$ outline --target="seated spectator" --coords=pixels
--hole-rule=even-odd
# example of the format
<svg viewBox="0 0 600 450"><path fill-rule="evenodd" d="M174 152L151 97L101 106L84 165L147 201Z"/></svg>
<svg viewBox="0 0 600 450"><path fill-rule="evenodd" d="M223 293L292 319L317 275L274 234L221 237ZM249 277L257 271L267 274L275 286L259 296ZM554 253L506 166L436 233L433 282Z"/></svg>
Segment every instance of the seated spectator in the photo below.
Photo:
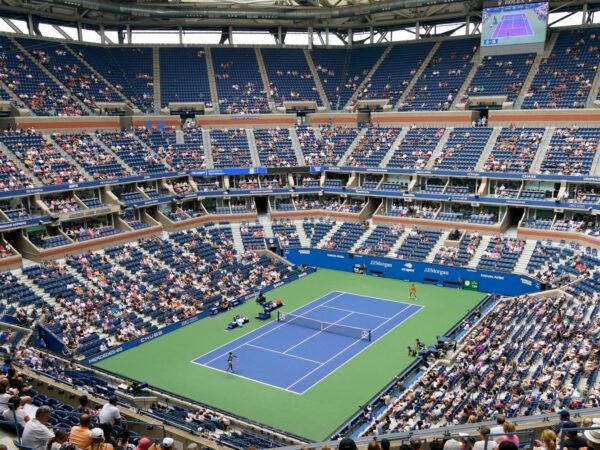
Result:
<svg viewBox="0 0 600 450"><path fill-rule="evenodd" d="M338 450L357 450L357 446L355 442L350 438L345 438L340 441L340 442L338 446Z"/></svg>
<svg viewBox="0 0 600 450"><path fill-rule="evenodd" d="M551 430L546 429L542 433L541 440L536 440L535 443L534 450L556 450L557 446L557 437L555 433Z"/></svg>
<svg viewBox="0 0 600 450"><path fill-rule="evenodd" d="M584 435L587 440L587 445L588 449L593 450L600 450L600 432L599 428L594 430L588 430L584 431ZM593 425L595 427L600 427L600 418L594 418Z"/></svg>
<svg viewBox="0 0 600 450"><path fill-rule="evenodd" d="M9 407L9 399L14 395L12 392L17 393L9 388L9 380L3 377L0 381L0 414L3 414Z"/></svg>
<svg viewBox="0 0 600 450"><path fill-rule="evenodd" d="M87 414L82 414L79 419L79 425L76 425L71 428L70 436L70 440L77 448L82 449L88 448L92 443L92 431L90 428L91 417Z"/></svg>
<svg viewBox="0 0 600 450"><path fill-rule="evenodd" d="M17 394L9 399L8 403L9 407L3 411L3 416L4 420L12 421L15 417L17 422L20 426L25 427L26 423L30 421L30 418L27 414L24 409L24 403L21 398Z"/></svg>
<svg viewBox="0 0 600 450"><path fill-rule="evenodd" d="M151 440L146 437L142 437L138 442L137 447L136 445L136 450L148 450L152 444Z"/></svg>
<svg viewBox="0 0 600 450"><path fill-rule="evenodd" d="M24 429L22 437L22 444L34 450L46 450L49 441L54 438L55 433L47 426L53 410L49 407L44 405L38 408L35 415L35 418L27 422Z"/></svg>
<svg viewBox="0 0 600 450"><path fill-rule="evenodd" d="M89 447L81 450L113 450L113 445L105 441L105 437L104 432L101 428L95 428L91 430L91 438L92 442Z"/></svg>
<svg viewBox="0 0 600 450"><path fill-rule="evenodd" d="M500 444L505 441L511 442L511 443L515 444L518 449L519 443L519 437L514 433L516 429L514 423L510 422L511 421L506 421L503 426L503 429L505 434L496 438L496 443Z"/></svg>
<svg viewBox="0 0 600 450"><path fill-rule="evenodd" d="M499 446L494 440L490 440L490 435L491 431L489 427L485 426L480 426L479 433L482 440L477 441L473 446L473 450L494 450Z"/></svg>
<svg viewBox="0 0 600 450"><path fill-rule="evenodd" d="M69 432L63 429L58 429L55 433L55 437L49 442L49 446L48 450L77 450L73 444L69 442Z"/></svg>
<svg viewBox="0 0 600 450"><path fill-rule="evenodd" d="M569 421L562 427L563 437L562 446L568 450L576 450L587 446L586 439L580 436L576 430L573 430L573 428L577 428L577 424L573 422Z"/></svg>

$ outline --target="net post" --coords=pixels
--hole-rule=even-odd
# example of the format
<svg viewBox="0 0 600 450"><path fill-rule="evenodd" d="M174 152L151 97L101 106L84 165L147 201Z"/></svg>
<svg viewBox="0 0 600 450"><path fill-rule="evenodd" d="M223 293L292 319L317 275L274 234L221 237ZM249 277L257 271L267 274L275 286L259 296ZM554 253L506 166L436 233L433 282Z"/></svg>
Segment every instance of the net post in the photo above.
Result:
<svg viewBox="0 0 600 450"><path fill-rule="evenodd" d="M370 330L368 330L368 341L371 342L372 338L372 331Z"/></svg>
<svg viewBox="0 0 600 450"><path fill-rule="evenodd" d="M280 311L277 311L277 320L278 322L281 321L280 316Z"/></svg>

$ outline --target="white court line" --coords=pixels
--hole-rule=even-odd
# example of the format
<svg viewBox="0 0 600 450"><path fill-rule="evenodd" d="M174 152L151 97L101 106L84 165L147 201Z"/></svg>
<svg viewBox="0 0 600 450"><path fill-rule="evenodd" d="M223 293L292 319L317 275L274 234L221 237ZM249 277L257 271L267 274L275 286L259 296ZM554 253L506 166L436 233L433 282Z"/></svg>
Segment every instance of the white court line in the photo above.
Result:
<svg viewBox="0 0 600 450"><path fill-rule="evenodd" d="M405 311L411 306L418 306L419 309L405 318L381 336L377 338L375 342L381 339L395 329L401 324L412 317L424 307L419 305L410 305L405 308L371 331L375 331L400 314ZM371 345L367 345L356 354L346 360L332 371L331 371L300 393L303 394L330 376L353 359L359 355ZM285 388L287 390L304 379L329 362L353 346L362 341L357 341L352 344L332 357L321 366L316 368Z"/></svg>
<svg viewBox="0 0 600 450"><path fill-rule="evenodd" d="M286 322L282 322L282 324L276 326L266 331L251 339L244 342L236 347L232 349L230 348L223 353L205 363L199 363L195 361L198 357L191 361L191 362L199 365L206 366L211 363L227 354L230 350L231 351L237 350L245 345L254 341L287 324ZM303 314L310 312L318 308L322 305L339 297L345 293L340 293L329 300L314 307L304 312ZM212 353L220 350L224 348L228 348L231 344L230 342L215 349L207 353ZM340 291L333 291L313 301L316 302L325 297L331 294ZM275 322L270 322L263 327L267 327ZM244 338L244 336L240 336L240 340ZM301 307L296 310L303 308Z"/></svg>
<svg viewBox="0 0 600 450"><path fill-rule="evenodd" d="M286 357L290 357L310 362L318 364L322 364L322 362L294 355L292 355L280 352L281 351L274 350L251 344L246 344L246 346L251 347L262 350L286 356Z"/></svg>
<svg viewBox="0 0 600 450"><path fill-rule="evenodd" d="M195 363L204 366L212 370L238 377L243 379L261 384L267 386L271 387L290 393L297 395L301 395L300 393L275 385L270 384L259 380L234 373L228 372L225 370L210 366L198 363Z"/></svg>
<svg viewBox="0 0 600 450"><path fill-rule="evenodd" d="M416 304L407 302L402 300L394 300L382 298L369 295L365 295L352 293L341 291L336 290L331 292L341 293L354 296L357 297L361 297L367 299L374 299L389 302L396 304L402 303L403 304L413 306L417 306L422 307L423 305Z"/></svg>
<svg viewBox="0 0 600 450"><path fill-rule="evenodd" d="M381 319L388 319L388 317L382 316L366 313L348 310L346 309L336 307L328 306L325 305L324 308L326 308L340 311L349 312L356 314L361 315L378 318Z"/></svg>
<svg viewBox="0 0 600 450"><path fill-rule="evenodd" d="M324 330L319 330L315 333L308 337L302 340L296 344L284 351L284 355L285 354L291 350L292 350L305 342L313 338L326 331L328 330L326 329ZM331 325L337 324L344 319L354 314L354 312L350 312L350 313L342 317L336 321L335 322L331 322ZM292 325L293 325L293 322L288 322ZM323 364L325 363L321 363L319 364Z"/></svg>

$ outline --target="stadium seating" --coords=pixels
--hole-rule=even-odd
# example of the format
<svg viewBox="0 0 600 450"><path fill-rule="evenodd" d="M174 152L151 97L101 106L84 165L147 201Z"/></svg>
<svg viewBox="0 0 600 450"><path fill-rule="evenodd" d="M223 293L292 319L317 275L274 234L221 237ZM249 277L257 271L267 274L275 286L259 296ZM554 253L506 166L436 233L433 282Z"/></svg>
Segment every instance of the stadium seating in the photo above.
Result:
<svg viewBox="0 0 600 450"><path fill-rule="evenodd" d="M503 272L510 272L514 269L515 265L521 254L525 245L525 241L507 237L500 235L496 235L491 238L489 243L481 258L477 268L479 270L487 270Z"/></svg>
<svg viewBox="0 0 600 450"><path fill-rule="evenodd" d="M314 100L320 107L322 102L316 88L315 82L302 49L292 48L263 48L261 51L270 83L271 95L278 106L282 106L284 101L291 101Z"/></svg>
<svg viewBox="0 0 600 450"><path fill-rule="evenodd" d="M247 135L245 130L241 129L225 130L220 130L214 129L210 131L212 156L215 168L238 167L251 167L252 163Z"/></svg>
<svg viewBox="0 0 600 450"><path fill-rule="evenodd" d="M445 130L444 128L425 128L411 127L396 150L394 152L386 167L392 168L409 169L424 169L443 134Z"/></svg>
<svg viewBox="0 0 600 450"><path fill-rule="evenodd" d="M385 47L345 49L339 48L315 48L311 50L311 55L317 70L320 79L332 109L337 110L342 110L358 87L366 77L370 70L382 55Z"/></svg>
<svg viewBox="0 0 600 450"><path fill-rule="evenodd" d="M390 227L381 225L377 225L368 236L361 244L356 251L357 253L381 256L386 256L391 250L403 233L403 228L400 226L394 226Z"/></svg>
<svg viewBox="0 0 600 450"><path fill-rule="evenodd" d="M358 94L357 100L366 99L385 99L389 100L389 105L394 107L404 92L413 77L426 58L432 47L432 42L425 43L416 43L393 46L389 53L375 72L368 81L367 85Z"/></svg>
<svg viewBox="0 0 600 450"><path fill-rule="evenodd" d="M203 48L186 48L164 47L159 49L160 66L161 106L165 107L171 102L204 102L207 106L212 105L206 63L205 52Z"/></svg>
<svg viewBox="0 0 600 450"><path fill-rule="evenodd" d="M255 129L254 133L256 145L258 152L261 165L267 167L292 167L298 165L289 129L274 128L272 129Z"/></svg>
<svg viewBox="0 0 600 450"><path fill-rule="evenodd" d="M487 56L483 57L471 82L465 94L464 100L469 97L474 96L506 96L507 102L514 102L519 94L527 77L535 59L535 54L512 54L510 55Z"/></svg>
<svg viewBox="0 0 600 450"><path fill-rule="evenodd" d="M475 167L483 151L492 132L490 128L475 128L455 128L450 134L450 136L443 149L440 156L434 161L434 168L446 170L473 170Z"/></svg>
<svg viewBox="0 0 600 450"><path fill-rule="evenodd" d="M391 148L401 130L397 128L369 127L365 134L360 136L358 141L347 158L343 165L347 166L368 167L378 167L381 162Z"/></svg>
<svg viewBox="0 0 600 450"><path fill-rule="evenodd" d="M303 221L303 228L306 235L310 240L311 247L315 247L325 236L333 227L337 223L329 219L323 219L305 218Z"/></svg>
<svg viewBox="0 0 600 450"><path fill-rule="evenodd" d="M407 233L408 235L399 248L396 253L396 257L400 259L419 261L424 261L442 235L440 231L421 229L415 227Z"/></svg>
<svg viewBox="0 0 600 450"><path fill-rule="evenodd" d="M443 246L435 254L433 262L439 264L457 266L466 266L473 257L479 246L481 241L481 236L477 233L466 233L463 237L458 248L456 247L449 247Z"/></svg>
<svg viewBox="0 0 600 450"><path fill-rule="evenodd" d="M571 108L584 107L593 81L600 57L600 53L598 49L598 30L587 30L577 29L561 31L553 48L551 55L542 62L522 105L524 109L553 108Z"/></svg>
<svg viewBox="0 0 600 450"><path fill-rule="evenodd" d="M153 57L151 48L143 47L103 47L74 44L66 45L77 53L86 61L137 108L144 112L152 112L154 107L154 90L153 69L152 65Z"/></svg>
<svg viewBox="0 0 600 450"><path fill-rule="evenodd" d="M76 166L72 162L69 158L54 147L52 140L47 140L40 134L33 131L4 131L0 136L0 141L38 178L45 184L75 183L87 179L86 175Z"/></svg>
<svg viewBox="0 0 600 450"><path fill-rule="evenodd" d="M188 138L189 132L184 134L185 143L181 144L176 143L175 131L169 128L164 130L148 129L143 127L135 130L136 136L153 149L156 154L170 165L174 169L179 171L184 170L204 169L206 167L204 151L202 139L198 139Z"/></svg>
<svg viewBox="0 0 600 450"><path fill-rule="evenodd" d="M319 129L322 139L315 148L313 147L308 151L303 149L305 160L312 165L339 165L341 157L343 156L359 134L360 129L353 127L339 127L323 126Z"/></svg>
<svg viewBox="0 0 600 450"><path fill-rule="evenodd" d="M251 48L213 48L211 51L215 73L217 89L219 100L219 108L222 113L230 114L255 113L266 113L270 112L268 101L256 58L255 50Z"/></svg>
<svg viewBox="0 0 600 450"><path fill-rule="evenodd" d="M240 232L245 250L258 249L265 247L264 237L265 238L264 230L263 226L259 223L242 222L240 226Z"/></svg>
<svg viewBox="0 0 600 450"><path fill-rule="evenodd" d="M368 228L368 224L349 222L344 222L327 241L322 244L322 248L330 250L345 251L349 251L356 243L366 230Z"/></svg>
<svg viewBox="0 0 600 450"><path fill-rule="evenodd" d="M60 82L89 108L94 108L97 102L112 102L122 100L116 93L113 87L108 85L93 71L87 66L67 47L62 44L23 38L17 38L18 42L56 77Z"/></svg>
<svg viewBox="0 0 600 450"><path fill-rule="evenodd" d="M0 152L0 190L4 191L21 189L33 186L33 181L8 158L4 153Z"/></svg>
<svg viewBox="0 0 600 450"><path fill-rule="evenodd" d="M70 96L63 86L58 84L30 59L20 51L10 39L4 36L0 36L0 45L3 50L4 56L1 67L6 75L5 82L8 88L14 92L21 102L33 111L36 115L47 116L72 116L85 114L83 105ZM41 41L35 41L37 45Z"/></svg>
<svg viewBox="0 0 600 450"><path fill-rule="evenodd" d="M448 110L452 104L457 93L472 67L472 59L478 44L478 40L472 39L463 39L459 40L449 40L442 43L429 62L416 84L400 106L402 111L419 110Z"/></svg>
<svg viewBox="0 0 600 450"><path fill-rule="evenodd" d="M114 154L104 148L89 134L67 134L53 133L52 138L61 148L65 152L89 173L94 179L106 179L127 176L131 173L122 165Z"/></svg>
<svg viewBox="0 0 600 450"><path fill-rule="evenodd" d="M275 237L279 238L280 242L283 247L301 247L301 244L296 226L294 222L289 220L274 220L271 225L274 236Z"/></svg>
<svg viewBox="0 0 600 450"><path fill-rule="evenodd" d="M572 127L571 129L559 128L555 129L552 136L549 147L543 159L540 171L547 174L576 175L585 175L589 174L600 140L600 130L596 128L582 128Z"/></svg>
<svg viewBox="0 0 600 450"><path fill-rule="evenodd" d="M523 128L521 129L503 129L497 139L494 147L484 166L484 171L507 172L528 172L535 157L544 133L544 128Z"/></svg>
<svg viewBox="0 0 600 450"><path fill-rule="evenodd" d="M101 141L127 164L138 173L166 172L168 170L159 157L154 154L137 139L133 133L127 132L114 132L112 133L104 133L100 135Z"/></svg>

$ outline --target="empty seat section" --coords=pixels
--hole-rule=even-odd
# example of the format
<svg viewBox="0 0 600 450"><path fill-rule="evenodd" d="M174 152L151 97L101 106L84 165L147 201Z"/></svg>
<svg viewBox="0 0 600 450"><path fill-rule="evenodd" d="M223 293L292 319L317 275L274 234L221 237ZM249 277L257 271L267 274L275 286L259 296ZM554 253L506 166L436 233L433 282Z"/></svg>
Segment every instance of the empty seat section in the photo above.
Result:
<svg viewBox="0 0 600 450"><path fill-rule="evenodd" d="M168 48L160 48L159 52L160 62L161 104L164 108L171 102L203 102L208 105L212 104L211 99L206 63L205 52L203 48L177 48L172 47Z"/></svg>
<svg viewBox="0 0 600 450"><path fill-rule="evenodd" d="M318 106L322 106L320 97L317 91L313 77L302 49L294 48L263 48L261 50L270 84L270 88L275 102L279 107L286 101L296 101L311 100L316 102Z"/></svg>
<svg viewBox="0 0 600 450"><path fill-rule="evenodd" d="M312 58L323 87L330 103L331 108L335 110L342 110L358 87L366 77L385 49L383 46L374 47L349 49L339 48L316 48L311 51Z"/></svg>

